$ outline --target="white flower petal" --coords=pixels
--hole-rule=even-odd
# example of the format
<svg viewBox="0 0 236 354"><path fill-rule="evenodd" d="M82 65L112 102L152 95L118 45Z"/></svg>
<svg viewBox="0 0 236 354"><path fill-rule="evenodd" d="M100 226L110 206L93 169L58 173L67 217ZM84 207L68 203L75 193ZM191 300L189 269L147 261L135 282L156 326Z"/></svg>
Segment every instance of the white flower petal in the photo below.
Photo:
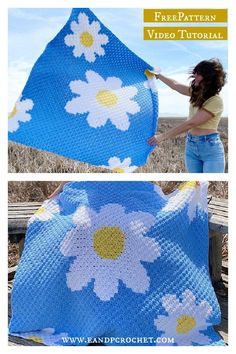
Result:
<svg viewBox="0 0 236 354"><path fill-rule="evenodd" d="M121 88L119 94L120 92L120 95L130 98L132 98L136 95L138 91L136 87L134 86L126 86L128 87L123 87Z"/></svg>
<svg viewBox="0 0 236 354"><path fill-rule="evenodd" d="M182 304L184 308L184 306L188 306L190 307L195 306L195 303L196 299L194 295L191 290L187 289L183 292L183 297Z"/></svg>
<svg viewBox="0 0 236 354"><path fill-rule="evenodd" d="M108 77L106 81L106 85L108 89L112 90L116 90L121 88L122 84L122 82L120 78L116 77Z"/></svg>
<svg viewBox="0 0 236 354"><path fill-rule="evenodd" d="M171 313L175 313L177 309L179 309L181 305L180 304L179 300L177 299L176 295L167 295L162 298L162 304L166 311L171 314Z"/></svg>
<svg viewBox="0 0 236 354"><path fill-rule="evenodd" d="M139 293L145 294L149 289L150 283L150 278L147 273L146 269L139 263L135 264L131 264L131 267L132 271L126 272L122 272L120 276L121 279L127 287L134 291L134 292Z"/></svg>
<svg viewBox="0 0 236 354"><path fill-rule="evenodd" d="M133 114L140 112L140 107L138 103L134 101L132 101L130 100L126 110L128 113Z"/></svg>
<svg viewBox="0 0 236 354"><path fill-rule="evenodd" d="M67 286L73 291L78 291L83 289L91 281L92 277L92 275L91 268L87 266L81 267L80 259L79 261L75 260L66 276L67 278Z"/></svg>
<svg viewBox="0 0 236 354"><path fill-rule="evenodd" d="M111 168L121 166L122 164L121 165L121 160L119 158L115 157L111 157L108 161L108 163Z"/></svg>
<svg viewBox="0 0 236 354"><path fill-rule="evenodd" d="M131 158L129 157L127 158L125 158L121 164L122 167L129 167L131 163Z"/></svg>
<svg viewBox="0 0 236 354"><path fill-rule="evenodd" d="M130 157L126 158L125 158L123 162L121 162L120 158L115 157L111 157L108 161L108 166L104 165L103 165L100 167L107 168L108 168L114 171L116 169L125 170L123 171L129 173L134 171L138 167L134 165L131 165L132 162Z"/></svg>
<svg viewBox="0 0 236 354"><path fill-rule="evenodd" d="M75 38L76 38L74 34L71 34L67 35L64 39L65 44L68 46L74 46L75 44ZM76 46L75 50L77 48Z"/></svg>
<svg viewBox="0 0 236 354"><path fill-rule="evenodd" d="M85 50L84 53L86 60L91 63L92 61L93 63L96 59L95 53L91 51L87 50Z"/></svg>
<svg viewBox="0 0 236 354"><path fill-rule="evenodd" d="M71 30L75 33L78 33L80 31L80 27L78 23L76 21L72 21L70 26Z"/></svg>
<svg viewBox="0 0 236 354"><path fill-rule="evenodd" d="M106 218L110 220L110 217L116 216L117 218L117 215L121 215L125 214L125 207L123 205L117 204L107 204L103 206L102 206L99 213L102 218L105 214L106 216Z"/></svg>
<svg viewBox="0 0 236 354"><path fill-rule="evenodd" d="M199 345L206 345L211 343L212 341L208 336L198 332L196 336L197 337L192 338L192 342L193 342Z"/></svg>
<svg viewBox="0 0 236 354"><path fill-rule="evenodd" d="M73 217L72 219L75 224L77 224L77 226L85 226L90 227L91 225L91 218L92 216L89 208L85 206L82 206L78 208L73 215Z"/></svg>
<svg viewBox="0 0 236 354"><path fill-rule="evenodd" d="M108 301L115 296L118 292L118 286L119 282L117 278L110 278L110 279L106 276L102 276L101 274L96 276L94 284L94 291L99 298L103 301Z"/></svg>
<svg viewBox="0 0 236 354"><path fill-rule="evenodd" d="M86 72L86 76L88 83L89 83L93 85L104 85L104 81L105 82L103 78L96 72L91 70L87 70Z"/></svg>
<svg viewBox="0 0 236 354"><path fill-rule="evenodd" d="M133 166L127 167L124 168L125 172L130 173L131 173L137 169L139 167L134 165Z"/></svg>
<svg viewBox="0 0 236 354"><path fill-rule="evenodd" d="M34 105L33 101L30 99L27 99L20 101L16 103L17 110L18 108L21 111L27 111L32 110L32 109Z"/></svg>
<svg viewBox="0 0 236 354"><path fill-rule="evenodd" d="M103 34L98 34L98 42L103 45L106 45L109 41L109 39L107 35Z"/></svg>
<svg viewBox="0 0 236 354"><path fill-rule="evenodd" d="M97 53L100 57L101 56L105 55L105 50L101 47L97 47L99 48L95 48L96 55Z"/></svg>
<svg viewBox="0 0 236 354"><path fill-rule="evenodd" d="M21 118L20 116L20 121L25 122L32 120L31 119L31 115L28 113L22 113Z"/></svg>
<svg viewBox="0 0 236 354"><path fill-rule="evenodd" d="M75 80L70 82L69 86L72 92L79 95L82 95L85 89L86 90L88 88L88 84L86 82L79 80Z"/></svg>
<svg viewBox="0 0 236 354"><path fill-rule="evenodd" d="M206 320L211 316L212 312L213 311L211 306L210 305L207 301L201 301L201 302L198 306L198 308L201 313L202 314L206 315L204 316Z"/></svg>
<svg viewBox="0 0 236 354"><path fill-rule="evenodd" d="M72 114L74 114L81 113L79 114L87 113L88 111L87 102L84 101L82 97L76 97L78 98L73 98L72 100L67 102L65 108L66 111Z"/></svg>
<svg viewBox="0 0 236 354"><path fill-rule="evenodd" d="M98 33L101 29L100 23L97 21L93 21L90 26L91 30L92 33L94 34L98 34Z"/></svg>
<svg viewBox="0 0 236 354"><path fill-rule="evenodd" d="M82 27L88 28L89 26L89 20L88 16L84 13L80 13L78 16L78 22L80 26L80 27L84 28Z"/></svg>
<svg viewBox="0 0 236 354"><path fill-rule="evenodd" d="M121 117L112 117L110 118L111 122L115 125L116 128L122 131L127 131L129 129L130 123L129 118L127 114L125 114Z"/></svg>
<svg viewBox="0 0 236 354"><path fill-rule="evenodd" d="M20 126L19 122L27 122L31 120L32 119L31 114L27 111L31 111L34 105L33 101L30 99L22 99L20 96L20 100L16 101L15 107L9 117L8 124L8 130L9 132L13 132L18 130Z"/></svg>
<svg viewBox="0 0 236 354"><path fill-rule="evenodd" d="M11 119L9 119L8 122L8 131L11 132L17 131L18 127L19 129L19 124L17 119L13 118Z"/></svg>
<svg viewBox="0 0 236 354"><path fill-rule="evenodd" d="M91 127L96 128L98 128L105 125L107 121L107 120L106 116L99 115L95 113L89 113L89 115L87 117L87 121Z"/></svg>
<svg viewBox="0 0 236 354"><path fill-rule="evenodd" d="M173 322L173 318L162 315L161 315L157 317L159 318L154 319L154 323L158 331L162 331L166 333L169 332L170 327L173 326L174 320Z"/></svg>

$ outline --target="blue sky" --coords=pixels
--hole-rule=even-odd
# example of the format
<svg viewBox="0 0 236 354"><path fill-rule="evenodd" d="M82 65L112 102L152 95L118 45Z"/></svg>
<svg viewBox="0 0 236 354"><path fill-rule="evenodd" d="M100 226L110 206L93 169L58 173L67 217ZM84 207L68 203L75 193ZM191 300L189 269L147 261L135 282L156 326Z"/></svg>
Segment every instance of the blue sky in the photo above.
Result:
<svg viewBox="0 0 236 354"><path fill-rule="evenodd" d="M150 64L161 68L163 74L171 77L183 83L188 83L188 69L202 60L218 56L227 71L227 41L143 41L143 9L101 9L97 8L92 10L101 21L121 40L132 50ZM42 52L47 44L57 33L66 22L70 14L71 9L16 9L9 9L9 111L11 109L21 92L34 63ZM159 105L160 116L187 116L188 112L188 98L181 95L173 91L163 84L158 82L160 107ZM227 86L222 90L222 94L225 104L225 108L224 115L227 115Z"/></svg>

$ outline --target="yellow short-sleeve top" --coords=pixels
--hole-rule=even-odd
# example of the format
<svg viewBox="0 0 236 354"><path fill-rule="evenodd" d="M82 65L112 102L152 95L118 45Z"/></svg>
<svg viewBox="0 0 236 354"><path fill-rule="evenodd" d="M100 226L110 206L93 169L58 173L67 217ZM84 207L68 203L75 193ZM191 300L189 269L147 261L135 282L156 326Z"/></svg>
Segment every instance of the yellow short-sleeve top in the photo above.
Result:
<svg viewBox="0 0 236 354"><path fill-rule="evenodd" d="M208 129L217 130L223 111L223 101L220 95L216 95L211 97L205 101L201 109L204 109L209 112L213 114L213 117L211 118L206 122L198 126L197 127L197 128L204 129ZM194 107L191 102L190 104L189 111L189 115L188 119L190 119L196 114L199 109L199 107Z"/></svg>

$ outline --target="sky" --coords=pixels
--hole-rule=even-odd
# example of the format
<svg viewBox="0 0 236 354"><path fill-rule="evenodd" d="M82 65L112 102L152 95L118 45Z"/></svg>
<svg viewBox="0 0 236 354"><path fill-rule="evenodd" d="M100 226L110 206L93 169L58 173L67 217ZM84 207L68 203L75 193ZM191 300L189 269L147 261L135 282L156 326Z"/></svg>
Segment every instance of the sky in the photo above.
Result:
<svg viewBox="0 0 236 354"><path fill-rule="evenodd" d="M124 43L133 51L152 66L161 68L163 74L172 78L184 84L188 84L189 69L202 60L209 59L215 57L219 58L227 72L227 41L143 41L143 9L111 9L97 8L92 10L101 21L106 26ZM9 12L9 82L8 86L9 100L9 112L21 93L34 63L43 51L47 44L59 31L68 19L71 9L49 9L11 8ZM172 90L159 81L158 83L159 97L159 117L186 117L188 114L188 97L182 95ZM227 92L228 88L226 84L221 93L223 98L225 107L223 115L228 116L227 103ZM221 24L213 24L216 26ZM170 25L177 25L173 23Z"/></svg>

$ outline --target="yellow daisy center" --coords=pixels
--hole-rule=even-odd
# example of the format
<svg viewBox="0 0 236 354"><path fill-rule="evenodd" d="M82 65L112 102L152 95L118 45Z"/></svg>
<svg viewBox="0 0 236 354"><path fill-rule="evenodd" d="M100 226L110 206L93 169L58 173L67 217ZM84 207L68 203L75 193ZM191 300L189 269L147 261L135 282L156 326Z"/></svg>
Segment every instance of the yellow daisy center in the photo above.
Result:
<svg viewBox="0 0 236 354"><path fill-rule="evenodd" d="M28 339L38 343L43 343L43 339L41 337L37 336L30 336L26 338Z"/></svg>
<svg viewBox="0 0 236 354"><path fill-rule="evenodd" d="M112 169L114 172L119 173L123 173L126 171L122 168L120 167L116 167Z"/></svg>
<svg viewBox="0 0 236 354"><path fill-rule="evenodd" d="M152 74L147 68L144 72L144 73L148 79L152 79L154 76L153 72Z"/></svg>
<svg viewBox="0 0 236 354"><path fill-rule="evenodd" d="M103 227L97 230L96 231L93 236L93 246L95 251L99 256L100 257L104 259L111 259L115 260L116 259L122 254L124 250L124 246L125 236L124 234L119 227L114 226L114 227L106 226L108 227Z"/></svg>
<svg viewBox="0 0 236 354"><path fill-rule="evenodd" d="M96 96L96 100L102 105L109 107L113 106L117 104L118 99L116 95L113 91L109 90L99 90Z"/></svg>
<svg viewBox="0 0 236 354"><path fill-rule="evenodd" d="M88 32L83 32L80 36L80 42L83 46L87 47L91 47L93 45L94 41L93 36Z"/></svg>
<svg viewBox="0 0 236 354"><path fill-rule="evenodd" d="M44 207L40 207L35 213L35 215L39 215L43 213L45 210L45 208Z"/></svg>
<svg viewBox="0 0 236 354"><path fill-rule="evenodd" d="M11 112L8 117L8 119L10 119L14 117L17 113L17 109L15 105L13 109Z"/></svg>
<svg viewBox="0 0 236 354"><path fill-rule="evenodd" d="M186 315L181 315L177 320L178 325L177 323L176 329L177 333L181 334L185 334L192 330L196 325L196 322L194 318L190 316Z"/></svg>
<svg viewBox="0 0 236 354"><path fill-rule="evenodd" d="M184 183L179 186L178 188L180 191L184 191L191 188L195 188L199 187L200 183L197 181L190 181L185 183Z"/></svg>

